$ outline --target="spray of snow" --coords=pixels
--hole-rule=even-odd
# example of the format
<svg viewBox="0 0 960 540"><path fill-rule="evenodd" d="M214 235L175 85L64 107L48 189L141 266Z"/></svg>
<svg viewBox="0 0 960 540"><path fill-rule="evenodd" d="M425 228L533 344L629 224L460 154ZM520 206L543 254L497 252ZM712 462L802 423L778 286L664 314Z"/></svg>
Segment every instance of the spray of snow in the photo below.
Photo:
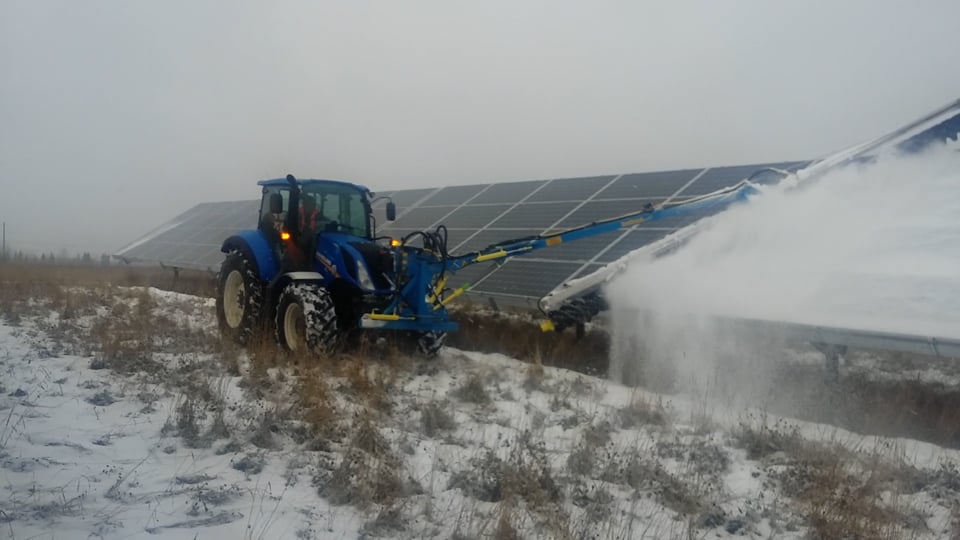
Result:
<svg viewBox="0 0 960 540"><path fill-rule="evenodd" d="M638 376L649 382L660 368L669 368L672 384L702 383L730 370L750 379L761 378L769 350L727 333L716 318L751 318L953 338L960 337L960 153L945 146L916 157L883 156L869 165L852 165L809 181L788 181L765 189L751 201L713 218L704 231L675 253L658 259L634 261L626 272L608 286L607 297L611 299L615 337L611 376L631 382L641 364L647 372ZM722 363L736 358L736 369Z"/></svg>

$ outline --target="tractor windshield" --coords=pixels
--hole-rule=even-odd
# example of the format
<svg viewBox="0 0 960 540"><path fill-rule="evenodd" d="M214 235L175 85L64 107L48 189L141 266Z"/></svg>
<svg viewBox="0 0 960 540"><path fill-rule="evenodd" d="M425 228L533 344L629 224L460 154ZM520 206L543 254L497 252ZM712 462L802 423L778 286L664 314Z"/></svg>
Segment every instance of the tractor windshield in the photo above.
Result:
<svg viewBox="0 0 960 540"><path fill-rule="evenodd" d="M301 190L301 209L305 228L313 229L317 232L340 232L369 238L368 204L364 192L346 185L328 184L304 184Z"/></svg>

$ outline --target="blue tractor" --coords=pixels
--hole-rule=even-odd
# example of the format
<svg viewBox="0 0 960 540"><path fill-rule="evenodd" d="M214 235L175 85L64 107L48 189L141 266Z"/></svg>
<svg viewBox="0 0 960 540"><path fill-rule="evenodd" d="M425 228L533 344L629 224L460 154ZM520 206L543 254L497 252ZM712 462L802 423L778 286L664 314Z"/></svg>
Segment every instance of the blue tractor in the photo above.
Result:
<svg viewBox="0 0 960 540"><path fill-rule="evenodd" d="M446 228L442 225L431 231L418 231L398 239L375 237L376 223L371 208L375 196L363 186L331 180L297 180L290 174L286 178L261 181L262 197L257 230L243 230L226 239L221 248L226 255L218 275L217 312L221 332L242 345L270 326L281 346L287 350L329 354L341 343L344 336L356 330L396 330L413 336L421 353L433 357L442 347L446 334L458 327L448 316L447 304L468 289L466 284L453 290L446 286L449 277L468 265L504 259L619 229L689 213L710 213L748 196L754 189L748 182L691 201L640 208L637 212L560 232L500 242L476 251L458 255L448 253ZM392 201L386 203L386 220L395 220L396 208Z"/></svg>
<svg viewBox="0 0 960 540"><path fill-rule="evenodd" d="M287 178L261 181L262 195L257 230L241 230L225 240L220 249L226 254L218 276L217 313L221 332L243 346L269 327L273 328L277 341L291 352L305 349L319 353L329 353L336 347L341 336L362 313L378 309L395 286L390 280L395 263L389 246L378 244L374 237L376 225L371 208L373 194L363 186L332 180L297 180L291 174ZM392 201L386 205L387 220L394 220L396 211Z"/></svg>

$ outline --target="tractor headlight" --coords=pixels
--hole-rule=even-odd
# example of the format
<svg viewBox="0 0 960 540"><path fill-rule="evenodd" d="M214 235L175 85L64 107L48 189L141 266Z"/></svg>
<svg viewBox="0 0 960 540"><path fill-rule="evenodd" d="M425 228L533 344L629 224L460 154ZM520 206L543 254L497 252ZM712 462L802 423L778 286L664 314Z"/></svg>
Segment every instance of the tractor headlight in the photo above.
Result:
<svg viewBox="0 0 960 540"><path fill-rule="evenodd" d="M368 290L372 290L376 288L375 287L370 275L365 265L361 261L357 261L357 277L361 288Z"/></svg>

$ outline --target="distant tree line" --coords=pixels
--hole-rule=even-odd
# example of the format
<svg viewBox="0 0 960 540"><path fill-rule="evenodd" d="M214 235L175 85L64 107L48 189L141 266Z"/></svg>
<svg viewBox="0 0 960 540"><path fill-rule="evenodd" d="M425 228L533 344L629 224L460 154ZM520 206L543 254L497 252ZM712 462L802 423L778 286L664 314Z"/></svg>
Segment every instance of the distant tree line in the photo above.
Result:
<svg viewBox="0 0 960 540"><path fill-rule="evenodd" d="M114 264L110 255L106 254L102 254L97 257L95 257L88 252L81 253L71 256L63 249L57 256L52 252L39 254L20 250L10 250L0 253L0 262L55 264L62 264L92 266L108 266Z"/></svg>

